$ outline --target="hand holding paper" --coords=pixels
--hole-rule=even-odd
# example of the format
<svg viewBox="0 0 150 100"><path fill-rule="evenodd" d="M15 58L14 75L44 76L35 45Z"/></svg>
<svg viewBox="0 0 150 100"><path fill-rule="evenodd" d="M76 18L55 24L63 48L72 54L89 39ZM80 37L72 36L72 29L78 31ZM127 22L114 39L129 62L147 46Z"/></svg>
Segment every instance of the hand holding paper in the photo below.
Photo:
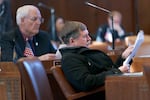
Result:
<svg viewBox="0 0 150 100"><path fill-rule="evenodd" d="M129 65L129 63L131 60L135 55L140 46L144 41L144 33L141 29L138 33L134 46L132 53L129 55L123 63L123 65Z"/></svg>

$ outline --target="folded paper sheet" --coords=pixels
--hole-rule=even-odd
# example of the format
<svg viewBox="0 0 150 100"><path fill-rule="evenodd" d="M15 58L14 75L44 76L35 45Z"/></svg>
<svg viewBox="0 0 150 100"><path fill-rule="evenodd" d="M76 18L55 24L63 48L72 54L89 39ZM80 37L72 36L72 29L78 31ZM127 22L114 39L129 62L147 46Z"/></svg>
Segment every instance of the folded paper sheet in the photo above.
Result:
<svg viewBox="0 0 150 100"><path fill-rule="evenodd" d="M144 41L144 33L141 29L138 33L136 40L134 44L134 47L132 52L131 53L126 59L123 63L123 65L129 65L129 64L131 60L136 54L139 48Z"/></svg>

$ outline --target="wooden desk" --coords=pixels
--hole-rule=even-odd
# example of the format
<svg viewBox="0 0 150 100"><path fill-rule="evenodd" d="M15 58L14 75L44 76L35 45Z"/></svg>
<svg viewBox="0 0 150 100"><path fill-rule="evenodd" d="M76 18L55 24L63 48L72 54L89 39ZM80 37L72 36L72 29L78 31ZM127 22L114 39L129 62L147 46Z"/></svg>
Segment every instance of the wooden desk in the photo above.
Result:
<svg viewBox="0 0 150 100"><path fill-rule="evenodd" d="M21 82L21 78L18 70L16 66L13 62L0 62L0 100L22 100L22 92L21 85L22 87Z"/></svg>
<svg viewBox="0 0 150 100"><path fill-rule="evenodd" d="M18 69L16 65L12 62L0 62L0 100L25 100L25 94L24 90L23 85L21 82L21 77ZM62 97L62 94L58 90L58 86L53 78L51 73L50 68L54 65L60 64L60 60L56 59L58 60L44 61L42 62L43 64L49 79L49 81L52 85L52 91L54 91L54 96L55 100L59 100L58 98Z"/></svg>
<svg viewBox="0 0 150 100"><path fill-rule="evenodd" d="M150 42L145 42L147 43L143 43L138 50L136 55L134 56L138 57L141 56L145 56L149 55L150 57Z"/></svg>
<svg viewBox="0 0 150 100"><path fill-rule="evenodd" d="M144 42L138 50L137 53L133 59L133 62L131 66L131 72L138 72L143 71L142 65L143 67L145 64L149 64L150 66L150 43L146 43L148 42L145 43Z"/></svg>
<svg viewBox="0 0 150 100"><path fill-rule="evenodd" d="M144 76L108 76L106 79L105 83L106 99L107 100L150 100L150 92L148 84Z"/></svg>
<svg viewBox="0 0 150 100"><path fill-rule="evenodd" d="M133 58L133 63L131 65L131 72L139 72L143 71L143 67L142 66L146 65L150 65L150 57L137 57Z"/></svg>

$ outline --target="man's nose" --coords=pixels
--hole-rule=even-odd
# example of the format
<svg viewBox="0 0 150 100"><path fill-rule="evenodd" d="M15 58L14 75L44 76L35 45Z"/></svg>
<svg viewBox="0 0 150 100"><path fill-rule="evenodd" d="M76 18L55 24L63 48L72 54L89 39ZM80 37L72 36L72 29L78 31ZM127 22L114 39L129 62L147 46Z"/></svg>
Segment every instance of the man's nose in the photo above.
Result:
<svg viewBox="0 0 150 100"><path fill-rule="evenodd" d="M91 38L88 34L88 40L91 41Z"/></svg>
<svg viewBox="0 0 150 100"><path fill-rule="evenodd" d="M37 18L36 22L39 24L43 23L44 22L44 18Z"/></svg>
<svg viewBox="0 0 150 100"><path fill-rule="evenodd" d="M37 19L36 22L37 24L41 24L41 20L39 19Z"/></svg>

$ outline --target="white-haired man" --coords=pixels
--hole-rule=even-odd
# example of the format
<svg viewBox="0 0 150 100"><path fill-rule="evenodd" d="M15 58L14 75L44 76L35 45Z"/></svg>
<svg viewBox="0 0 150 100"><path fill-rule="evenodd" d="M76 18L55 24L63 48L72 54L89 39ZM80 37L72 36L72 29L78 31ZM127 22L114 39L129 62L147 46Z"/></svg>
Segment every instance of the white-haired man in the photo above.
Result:
<svg viewBox="0 0 150 100"><path fill-rule="evenodd" d="M33 56L38 56L40 60L48 60L56 56L53 54L55 51L51 44L50 45L50 40L48 34L49 33L44 32L39 30L40 26L43 21L43 19L40 12L38 8L32 5L25 5L19 8L18 9L16 15L16 21L18 26L19 27L14 30L2 36L1 43L1 53L2 51L1 60L4 61L11 61L19 59L20 57ZM28 47L31 49L32 53L32 55L27 54L25 53L26 51L27 42L27 40L29 45ZM28 39L29 40L31 41L29 43ZM30 51L27 52L28 54Z"/></svg>

